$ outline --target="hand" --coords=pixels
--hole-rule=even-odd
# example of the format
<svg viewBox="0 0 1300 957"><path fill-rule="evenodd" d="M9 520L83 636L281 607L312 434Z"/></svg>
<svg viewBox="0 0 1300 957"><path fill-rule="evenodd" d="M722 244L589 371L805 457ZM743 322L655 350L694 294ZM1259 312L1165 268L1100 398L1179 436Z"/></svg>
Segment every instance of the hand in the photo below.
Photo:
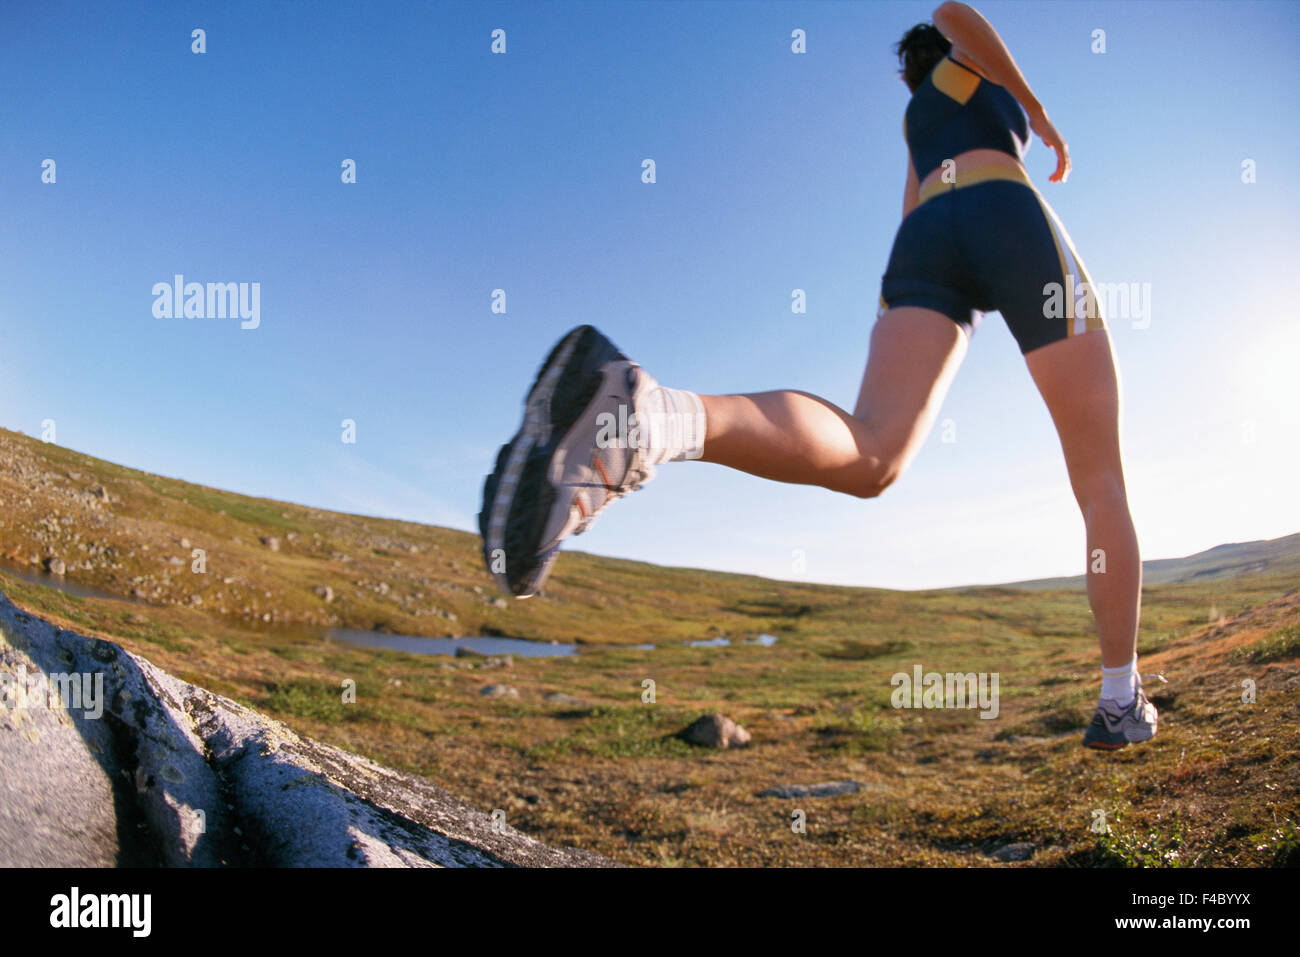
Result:
<svg viewBox="0 0 1300 957"><path fill-rule="evenodd" d="M1049 178L1050 182L1066 182L1071 168L1068 147L1064 139L1043 110L1030 115L1029 121L1030 129L1040 137L1046 145L1057 153L1057 168Z"/></svg>

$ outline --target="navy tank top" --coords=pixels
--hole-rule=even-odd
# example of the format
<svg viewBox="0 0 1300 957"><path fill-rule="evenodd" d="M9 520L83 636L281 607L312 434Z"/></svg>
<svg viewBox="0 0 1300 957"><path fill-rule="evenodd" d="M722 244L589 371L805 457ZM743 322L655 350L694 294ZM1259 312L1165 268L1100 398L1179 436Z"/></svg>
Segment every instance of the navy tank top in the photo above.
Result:
<svg viewBox="0 0 1300 957"><path fill-rule="evenodd" d="M913 94L904 114L904 132L919 181L944 162L968 150L980 148L996 149L1022 160L1031 142L1027 117L1017 101L1004 87L991 83L946 54L932 69Z"/></svg>

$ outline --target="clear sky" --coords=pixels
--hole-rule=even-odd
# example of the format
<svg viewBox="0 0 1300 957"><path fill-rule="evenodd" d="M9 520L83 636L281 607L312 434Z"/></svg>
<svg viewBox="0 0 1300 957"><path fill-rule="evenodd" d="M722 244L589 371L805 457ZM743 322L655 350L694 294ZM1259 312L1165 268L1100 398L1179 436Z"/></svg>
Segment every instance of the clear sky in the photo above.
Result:
<svg viewBox="0 0 1300 957"><path fill-rule="evenodd" d="M4 2L0 10L0 425L35 435L52 418L59 444L145 470L260 496L471 529L495 450L517 427L524 392L551 343L580 321L596 324L663 383L704 392L801 388L853 406L886 259L899 218L906 158L900 123L907 96L889 46L934 3L243 3L69 4ZM1098 282L1150 284L1149 315L1111 320L1126 393L1125 437L1130 493L1145 558L1300 531L1300 316L1297 3L980 3L1070 144L1075 168L1067 185L1046 184L1052 154L1038 141L1026 161ZM1081 573L1085 541L1050 421L1000 316L987 317L941 413L953 442L936 429L909 474L877 501L776 484L704 463L673 464L571 544L596 553L789 578L911 588ZM190 282L260 282L260 327L242 330L237 319L156 319L152 287L180 273ZM791 313L791 290L806 290L808 313ZM794 29L806 30L807 53L790 52ZM506 314L491 312L493 289L506 290ZM506 30L506 54L490 52L495 28ZM643 159L656 161L657 183L641 182ZM206 53L191 52L193 29L206 30ZM356 444L341 441L343 419L356 421ZM343 160L356 161L356 183L341 183ZM42 183L43 160L55 160L55 183Z"/></svg>

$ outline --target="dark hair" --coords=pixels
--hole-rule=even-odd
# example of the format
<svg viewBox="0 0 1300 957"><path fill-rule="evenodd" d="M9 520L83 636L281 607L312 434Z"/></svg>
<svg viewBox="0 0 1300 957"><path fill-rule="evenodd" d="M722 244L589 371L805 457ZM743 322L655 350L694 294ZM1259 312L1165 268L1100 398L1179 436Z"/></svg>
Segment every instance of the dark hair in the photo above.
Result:
<svg viewBox="0 0 1300 957"><path fill-rule="evenodd" d="M909 89L914 92L937 62L951 51L951 43L932 23L920 23L909 30L894 47L901 65L900 72Z"/></svg>

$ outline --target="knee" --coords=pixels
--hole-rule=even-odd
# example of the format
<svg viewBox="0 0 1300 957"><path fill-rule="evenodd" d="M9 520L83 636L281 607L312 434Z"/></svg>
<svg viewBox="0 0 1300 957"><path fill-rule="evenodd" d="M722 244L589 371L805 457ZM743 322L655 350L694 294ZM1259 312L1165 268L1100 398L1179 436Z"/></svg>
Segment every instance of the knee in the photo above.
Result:
<svg viewBox="0 0 1300 957"><path fill-rule="evenodd" d="M1105 470L1081 478L1074 483L1074 493L1080 507L1085 512L1092 508L1120 507L1127 508L1127 500L1125 487L1122 475L1113 471Z"/></svg>

